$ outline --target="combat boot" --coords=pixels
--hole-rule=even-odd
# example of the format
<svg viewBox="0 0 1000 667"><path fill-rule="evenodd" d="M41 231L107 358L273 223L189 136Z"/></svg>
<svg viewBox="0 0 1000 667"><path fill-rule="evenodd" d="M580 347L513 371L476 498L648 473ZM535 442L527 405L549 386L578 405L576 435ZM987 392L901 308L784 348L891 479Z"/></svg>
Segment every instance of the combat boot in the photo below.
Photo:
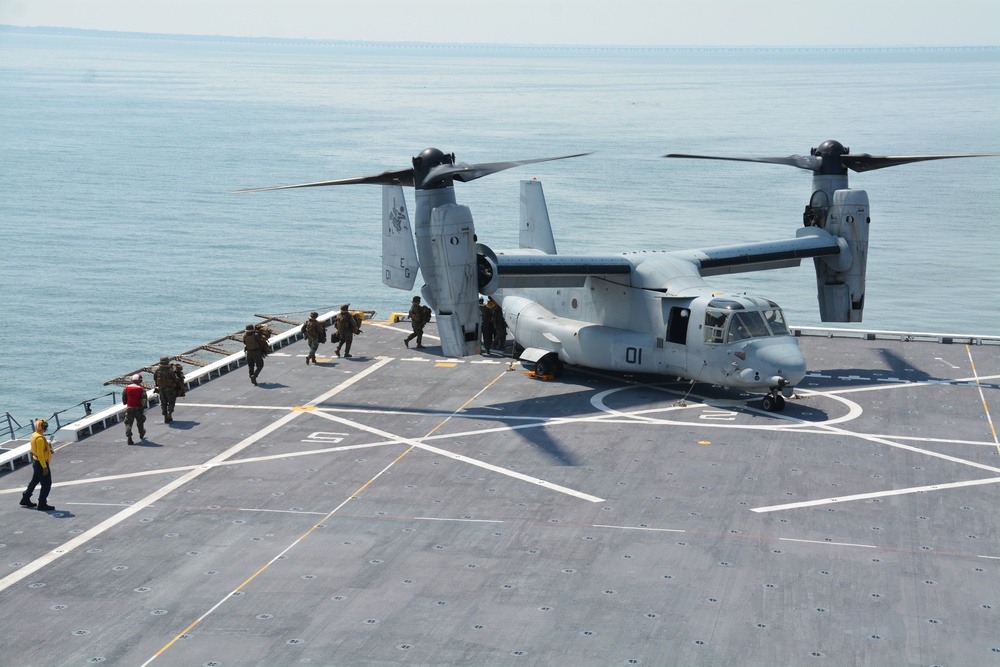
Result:
<svg viewBox="0 0 1000 667"><path fill-rule="evenodd" d="M146 436L146 434L144 430L139 432L139 436L140 440L144 440Z"/></svg>
<svg viewBox="0 0 1000 667"><path fill-rule="evenodd" d="M127 436L127 444L130 445L134 445L134 442L131 436L129 436L131 435Z"/></svg>
<svg viewBox="0 0 1000 667"><path fill-rule="evenodd" d="M40 502L36 508L40 511L50 511L55 510L55 507L50 505L45 502Z"/></svg>
<svg viewBox="0 0 1000 667"><path fill-rule="evenodd" d="M37 506L36 503L32 502L29 495L23 494L20 503L20 505L25 507L34 508Z"/></svg>

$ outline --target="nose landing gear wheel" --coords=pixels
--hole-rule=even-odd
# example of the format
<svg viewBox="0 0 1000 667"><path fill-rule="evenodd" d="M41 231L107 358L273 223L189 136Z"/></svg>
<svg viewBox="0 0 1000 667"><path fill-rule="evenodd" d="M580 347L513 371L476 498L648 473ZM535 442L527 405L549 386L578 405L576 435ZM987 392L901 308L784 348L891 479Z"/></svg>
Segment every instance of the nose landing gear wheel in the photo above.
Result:
<svg viewBox="0 0 1000 667"><path fill-rule="evenodd" d="M778 412L784 410L786 403L784 398L780 393L772 392L764 396L762 400L762 406L765 411Z"/></svg>

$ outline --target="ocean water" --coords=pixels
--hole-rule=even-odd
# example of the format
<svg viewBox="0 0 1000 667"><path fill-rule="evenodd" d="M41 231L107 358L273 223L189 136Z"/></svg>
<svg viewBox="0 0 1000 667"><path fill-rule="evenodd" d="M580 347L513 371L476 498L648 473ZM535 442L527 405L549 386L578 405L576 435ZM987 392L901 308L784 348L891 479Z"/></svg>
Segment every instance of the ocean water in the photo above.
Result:
<svg viewBox="0 0 1000 667"><path fill-rule="evenodd" d="M589 156L513 169L458 187L459 200L472 208L480 240L500 249L517 245L518 181L536 177L543 182L560 252L574 253L702 247L793 236L810 195L810 173L783 166L661 158L667 152L744 156L804 154L827 138L874 155L1000 152L1000 49L930 50L700 50L343 44L0 30L0 413L9 412L22 424L110 391L102 382L243 328L257 314L298 314L349 303L386 317L407 307L411 296L380 283L380 189L372 185L235 195L233 189L366 175L409 166L410 157L433 145L467 162L512 160L593 151ZM869 191L873 217L864 328L1000 335L1000 157L919 163L851 176L851 186ZM714 279L719 286L766 296L781 304L793 325L819 325L812 269L808 262L799 268Z"/></svg>

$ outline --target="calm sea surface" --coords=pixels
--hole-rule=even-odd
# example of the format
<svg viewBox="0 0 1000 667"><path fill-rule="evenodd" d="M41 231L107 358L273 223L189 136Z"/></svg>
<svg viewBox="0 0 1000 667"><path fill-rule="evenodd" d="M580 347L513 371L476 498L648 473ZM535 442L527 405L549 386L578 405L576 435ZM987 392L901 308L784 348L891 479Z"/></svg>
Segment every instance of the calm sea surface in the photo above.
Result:
<svg viewBox="0 0 1000 667"><path fill-rule="evenodd" d="M473 209L480 240L499 248L517 245L518 180L536 177L543 182L560 251L573 253L700 247L793 236L810 193L810 173L775 165L661 159L668 152L745 156L804 154L827 138L875 155L1000 152L1000 50L668 50L383 46L191 39L90 33L48 34L0 31L0 415L7 410L23 424L109 391L103 381L243 328L255 313L281 314L330 309L346 301L384 316L406 308L411 295L384 287L379 277L381 189L363 186L233 195L233 189L366 175L409 166L410 157L433 145L467 162L512 160L593 151L586 157L516 169L458 186L460 200ZM851 186L869 191L873 218L865 328L1000 335L1000 157L922 163L851 176ZM794 325L819 325L812 265L716 280L720 287L765 295L781 304Z"/></svg>

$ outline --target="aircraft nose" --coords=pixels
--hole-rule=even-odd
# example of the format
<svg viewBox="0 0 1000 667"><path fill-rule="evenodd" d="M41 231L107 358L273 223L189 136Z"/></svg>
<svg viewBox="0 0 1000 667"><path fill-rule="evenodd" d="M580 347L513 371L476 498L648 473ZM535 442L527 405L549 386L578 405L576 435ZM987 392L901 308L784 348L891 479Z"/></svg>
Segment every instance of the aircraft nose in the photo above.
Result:
<svg viewBox="0 0 1000 667"><path fill-rule="evenodd" d="M774 370L774 374L779 375L788 380L791 385L795 385L804 378L806 369L806 362L797 344L782 344L768 346L758 350L757 357L761 364Z"/></svg>

